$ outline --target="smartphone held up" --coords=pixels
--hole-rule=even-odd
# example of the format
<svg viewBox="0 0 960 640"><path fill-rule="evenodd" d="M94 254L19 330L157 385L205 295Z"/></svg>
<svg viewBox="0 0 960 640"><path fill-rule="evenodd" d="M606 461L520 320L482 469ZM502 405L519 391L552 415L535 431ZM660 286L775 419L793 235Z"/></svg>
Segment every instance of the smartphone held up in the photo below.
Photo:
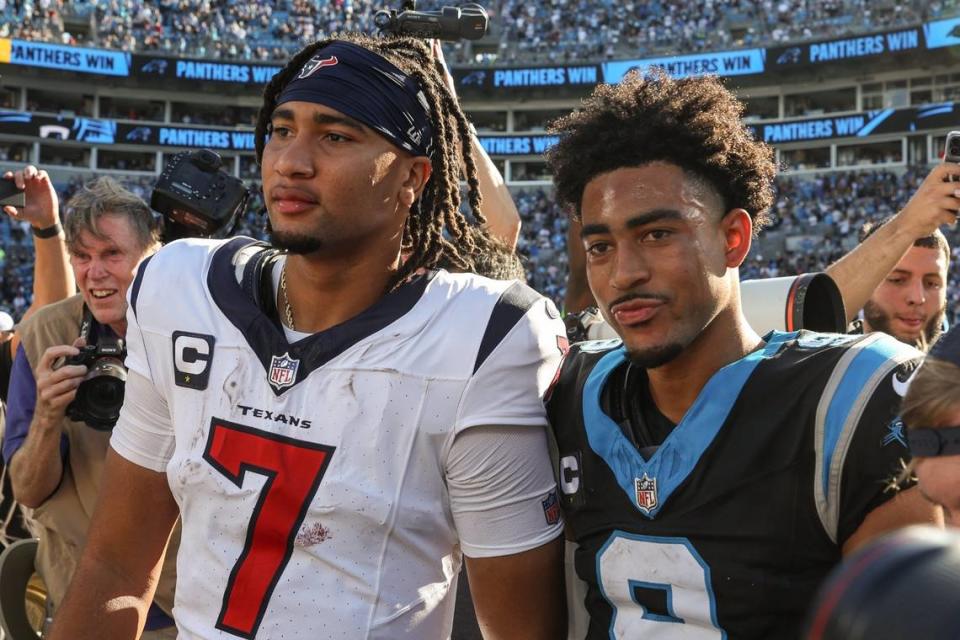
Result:
<svg viewBox="0 0 960 640"><path fill-rule="evenodd" d="M25 191L17 186L13 179L0 179L0 208L10 206L20 209L25 208Z"/></svg>

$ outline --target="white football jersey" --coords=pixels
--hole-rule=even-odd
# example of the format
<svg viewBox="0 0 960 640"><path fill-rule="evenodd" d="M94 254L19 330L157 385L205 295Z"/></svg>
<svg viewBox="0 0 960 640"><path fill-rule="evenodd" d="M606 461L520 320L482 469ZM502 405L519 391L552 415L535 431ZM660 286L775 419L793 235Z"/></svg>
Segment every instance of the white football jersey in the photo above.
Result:
<svg viewBox="0 0 960 640"><path fill-rule="evenodd" d="M123 457L166 474L183 518L175 613L181 639L216 638L448 638L461 551L445 482L446 457L456 433L478 425L546 425L542 398L559 365L565 332L554 305L522 284L440 271L413 278L352 320L289 345L281 327L254 302L266 253L247 238L221 242L190 240L171 243L142 266L130 291L127 366L150 380L169 409L173 432L163 452L145 451L134 426L121 419L111 444ZM542 529L502 556L542 545L560 534L553 494L544 494Z"/></svg>

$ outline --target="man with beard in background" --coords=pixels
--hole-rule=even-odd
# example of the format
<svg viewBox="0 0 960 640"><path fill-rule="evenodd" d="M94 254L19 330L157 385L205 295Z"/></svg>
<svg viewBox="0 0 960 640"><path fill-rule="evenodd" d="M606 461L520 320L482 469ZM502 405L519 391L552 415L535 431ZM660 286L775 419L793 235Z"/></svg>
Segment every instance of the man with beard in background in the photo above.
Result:
<svg viewBox="0 0 960 640"><path fill-rule="evenodd" d="M860 244L825 271L840 287L848 322L853 322L851 333L883 332L924 351L928 350L942 330L946 301L947 276L951 254L946 238L939 230L940 225L955 225L960 192L954 179L958 169L956 163L944 162L933 168L901 211L874 224L868 223L861 232Z"/></svg>
<svg viewBox="0 0 960 640"><path fill-rule="evenodd" d="M863 307L863 318L854 322L854 328L864 332L881 331L926 352L941 334L946 307L946 289L950 257L950 247L942 232L935 230L931 234L918 238L875 289ZM861 235L864 243L888 222L884 221L875 225L866 225Z"/></svg>

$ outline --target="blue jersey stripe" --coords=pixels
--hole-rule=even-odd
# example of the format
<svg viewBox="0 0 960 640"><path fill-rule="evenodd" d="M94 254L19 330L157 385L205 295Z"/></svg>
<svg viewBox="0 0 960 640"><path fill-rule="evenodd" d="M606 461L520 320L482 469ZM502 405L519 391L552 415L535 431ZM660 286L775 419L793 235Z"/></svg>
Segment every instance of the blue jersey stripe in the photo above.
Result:
<svg viewBox="0 0 960 640"><path fill-rule="evenodd" d="M851 413L857 404L873 393L874 389L866 388L868 382L887 361L894 358L903 351L903 346L892 340L878 340L863 347L850 363L839 382L830 400L826 416L823 440L823 462L821 474L824 495L829 496L829 483L833 457L845 428L855 428L855 425L848 424Z"/></svg>
<svg viewBox="0 0 960 640"><path fill-rule="evenodd" d="M766 346L722 368L710 378L687 413L649 460L645 460L615 422L602 411L601 396L604 385L610 374L627 359L625 348L616 349L600 359L588 377L583 390L583 417L587 438L592 450L603 459L634 506L642 514L652 519L675 490L690 474L725 422L743 386L759 363L778 352L783 343L796 337L796 333L774 332L768 336ZM636 500L635 481L645 475L657 481L657 505L647 510L641 509Z"/></svg>

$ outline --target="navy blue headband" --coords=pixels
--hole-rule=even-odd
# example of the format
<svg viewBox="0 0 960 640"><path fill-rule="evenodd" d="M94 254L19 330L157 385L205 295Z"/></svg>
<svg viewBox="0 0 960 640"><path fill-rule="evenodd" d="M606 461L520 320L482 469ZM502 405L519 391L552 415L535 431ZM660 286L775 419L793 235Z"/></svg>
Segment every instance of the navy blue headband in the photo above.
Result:
<svg viewBox="0 0 960 640"><path fill-rule="evenodd" d="M960 455L960 427L956 426L949 427L929 428L912 428L907 431L908 446L912 456L932 457Z"/></svg>
<svg viewBox="0 0 960 640"><path fill-rule="evenodd" d="M360 46L344 41L336 41L319 50L303 67L295 78L287 84L277 99L277 105L293 101L302 101L325 105L370 127L385 137L392 143L416 155L430 156L433 136L428 104L421 88L416 81L382 57Z"/></svg>

